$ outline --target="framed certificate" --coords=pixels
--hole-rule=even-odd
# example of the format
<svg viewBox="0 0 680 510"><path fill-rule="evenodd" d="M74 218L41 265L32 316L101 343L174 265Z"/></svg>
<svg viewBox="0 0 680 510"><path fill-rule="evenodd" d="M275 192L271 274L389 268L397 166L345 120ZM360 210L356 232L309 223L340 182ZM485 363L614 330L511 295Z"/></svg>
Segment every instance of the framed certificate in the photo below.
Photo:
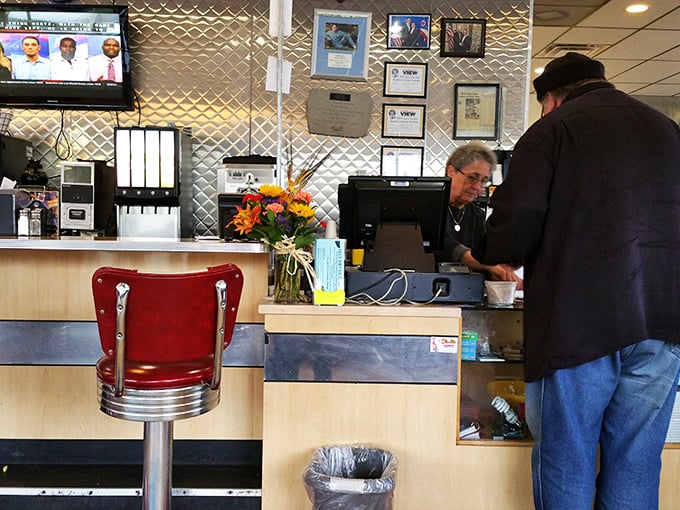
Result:
<svg viewBox="0 0 680 510"><path fill-rule="evenodd" d="M428 63L409 63L387 62L384 69L384 81L383 96L400 97L412 97L425 98L427 90L427 79Z"/></svg>
<svg viewBox="0 0 680 510"><path fill-rule="evenodd" d="M382 137L389 138L416 138L420 139L424 138L425 114L425 105L383 104L382 121Z"/></svg>
<svg viewBox="0 0 680 510"><path fill-rule="evenodd" d="M418 177L422 175L423 157L424 147L411 147L383 146L381 149L381 176L409 176Z"/></svg>
<svg viewBox="0 0 680 510"><path fill-rule="evenodd" d="M314 16L311 70L311 77L328 79L362 81L367 81L371 23L372 14L367 12L335 11L315 9Z"/></svg>
<svg viewBox="0 0 680 510"><path fill-rule="evenodd" d="M499 139L500 95L500 84L455 84L454 89L454 126L453 139L470 139L495 140Z"/></svg>

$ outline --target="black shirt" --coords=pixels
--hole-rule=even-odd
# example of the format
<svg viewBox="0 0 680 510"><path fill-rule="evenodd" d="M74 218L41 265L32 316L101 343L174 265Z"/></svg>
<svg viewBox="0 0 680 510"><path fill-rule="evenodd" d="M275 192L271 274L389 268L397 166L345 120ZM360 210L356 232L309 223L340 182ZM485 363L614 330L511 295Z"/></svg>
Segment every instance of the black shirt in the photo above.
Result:
<svg viewBox="0 0 680 510"><path fill-rule="evenodd" d="M434 254L437 262L460 262L461 255L475 246L480 241L484 234L486 213L481 207L474 203L468 203L462 209L454 208L449 205L448 210L444 241L442 249ZM458 232L455 228L457 223L461 227Z"/></svg>

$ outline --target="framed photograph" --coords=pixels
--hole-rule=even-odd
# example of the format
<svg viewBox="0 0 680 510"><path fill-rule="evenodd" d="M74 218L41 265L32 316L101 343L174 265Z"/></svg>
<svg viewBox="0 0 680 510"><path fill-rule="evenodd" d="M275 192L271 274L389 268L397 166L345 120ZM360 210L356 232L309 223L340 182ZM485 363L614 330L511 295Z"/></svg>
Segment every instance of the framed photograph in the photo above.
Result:
<svg viewBox="0 0 680 510"><path fill-rule="evenodd" d="M423 157L424 149L422 147L381 146L381 176L409 176L418 177L422 175Z"/></svg>
<svg viewBox="0 0 680 510"><path fill-rule="evenodd" d="M334 11L315 9L314 14L311 72L311 78L320 78L341 80L362 81L367 81L372 13L366 12Z"/></svg>
<svg viewBox="0 0 680 510"><path fill-rule="evenodd" d="M476 19L466 19L444 18L441 21L440 36L440 56L445 57L469 57L480 58L484 57L485 51L485 42L486 20Z"/></svg>
<svg viewBox="0 0 680 510"><path fill-rule="evenodd" d="M455 84L454 89L454 128L453 139L460 139L498 140L499 136L500 98L500 84Z"/></svg>
<svg viewBox="0 0 680 510"><path fill-rule="evenodd" d="M427 90L427 79L428 63L408 63L386 62L384 70L384 81L383 96L402 97L412 97L425 98Z"/></svg>
<svg viewBox="0 0 680 510"><path fill-rule="evenodd" d="M425 113L425 105L383 104L382 121L382 137L389 138L413 138L424 139Z"/></svg>
<svg viewBox="0 0 680 510"><path fill-rule="evenodd" d="M417 50L430 48L431 20L431 14L388 14L387 19L387 49L415 49Z"/></svg>

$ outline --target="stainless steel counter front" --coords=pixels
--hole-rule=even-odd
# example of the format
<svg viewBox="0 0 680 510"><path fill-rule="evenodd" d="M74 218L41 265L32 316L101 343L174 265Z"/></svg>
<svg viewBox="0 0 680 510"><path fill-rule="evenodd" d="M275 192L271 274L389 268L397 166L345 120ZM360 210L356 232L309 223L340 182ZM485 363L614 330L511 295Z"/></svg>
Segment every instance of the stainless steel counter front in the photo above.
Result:
<svg viewBox="0 0 680 510"><path fill-rule="evenodd" d="M93 366L102 355L96 322L44 321L0 321L0 365ZM228 367L263 367L264 335L263 324L237 323L231 343L225 352L223 366Z"/></svg>
<svg viewBox="0 0 680 510"><path fill-rule="evenodd" d="M457 384L457 353L437 352L432 347L432 337L426 336L297 334L277 334L268 333L265 349L265 381L354 382Z"/></svg>

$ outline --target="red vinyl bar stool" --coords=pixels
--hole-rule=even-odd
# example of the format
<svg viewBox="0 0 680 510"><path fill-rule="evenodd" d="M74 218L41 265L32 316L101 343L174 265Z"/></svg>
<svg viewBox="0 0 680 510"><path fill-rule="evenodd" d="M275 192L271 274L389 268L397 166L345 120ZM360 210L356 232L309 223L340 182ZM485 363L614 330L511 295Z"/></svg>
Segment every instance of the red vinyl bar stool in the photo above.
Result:
<svg viewBox="0 0 680 510"><path fill-rule="evenodd" d="M144 422L143 505L144 510L171 509L173 421L205 414L219 404L223 351L231 342L243 284L242 273L236 265L227 264L198 272L179 274L149 274L134 270L105 267L96 270L91 281L100 339L104 355L96 364L100 410L115 418Z"/></svg>

